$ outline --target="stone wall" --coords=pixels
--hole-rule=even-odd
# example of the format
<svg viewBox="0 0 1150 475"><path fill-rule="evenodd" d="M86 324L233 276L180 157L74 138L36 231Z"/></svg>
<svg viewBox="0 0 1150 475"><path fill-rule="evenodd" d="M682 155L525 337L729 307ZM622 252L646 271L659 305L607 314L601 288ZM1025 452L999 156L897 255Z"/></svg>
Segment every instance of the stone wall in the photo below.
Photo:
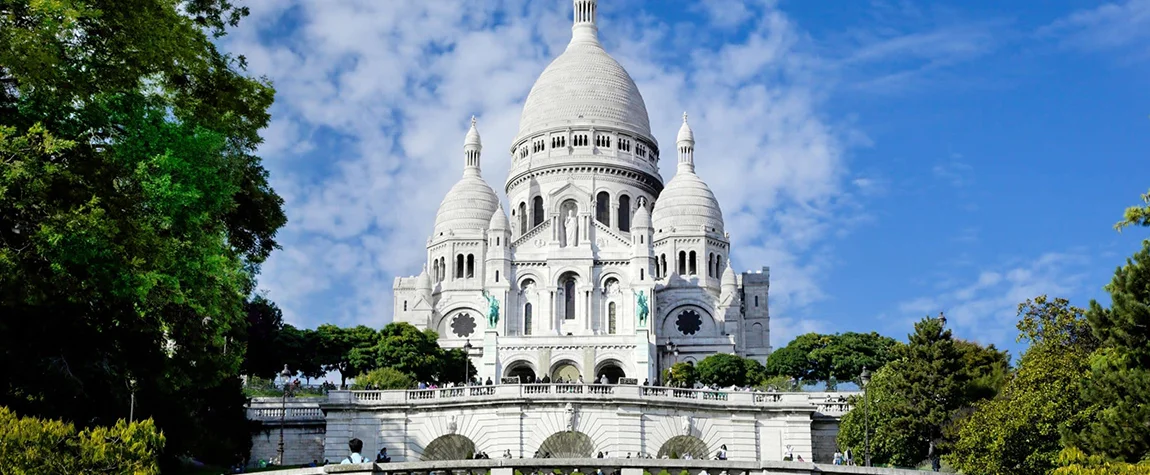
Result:
<svg viewBox="0 0 1150 475"><path fill-rule="evenodd" d="M309 463L315 460L323 463L324 457L324 442L327 428L322 424L308 424L306 425L289 425L284 427L284 457L286 465L296 465ZM254 464L260 460L274 460L278 455L278 447L280 430L278 426L267 425L252 435L252 445L250 463Z"/></svg>

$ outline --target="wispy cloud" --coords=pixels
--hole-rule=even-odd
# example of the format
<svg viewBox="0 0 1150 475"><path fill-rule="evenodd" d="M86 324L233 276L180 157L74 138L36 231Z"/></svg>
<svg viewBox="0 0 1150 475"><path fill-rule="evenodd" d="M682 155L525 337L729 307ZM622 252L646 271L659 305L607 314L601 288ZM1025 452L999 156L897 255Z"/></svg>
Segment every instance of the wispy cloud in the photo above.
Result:
<svg viewBox="0 0 1150 475"><path fill-rule="evenodd" d="M1062 297L1070 296L1081 290L1086 278L1086 266L1090 263L1085 253L1047 253L1031 260L1011 262L986 268L963 280L949 278L940 285L939 293L906 300L896 306L903 318L894 322L900 330L908 329L910 324L926 316L944 312L957 336L1009 348L1015 347L1017 307L1022 301L1044 294Z"/></svg>
<svg viewBox="0 0 1150 475"><path fill-rule="evenodd" d="M1128 59L1137 59L1142 60L1150 58L1150 0L1128 0L1124 2L1106 3L1093 9L1077 11L1038 30L1038 36L1046 38L1055 38L1065 47L1083 50L1110 50L1129 54Z"/></svg>
<svg viewBox="0 0 1150 475"><path fill-rule="evenodd" d="M938 162L932 169L932 174L937 178L947 183L956 188L962 188L970 185L973 181L973 166L962 160L962 156L957 154L952 154L948 160Z"/></svg>

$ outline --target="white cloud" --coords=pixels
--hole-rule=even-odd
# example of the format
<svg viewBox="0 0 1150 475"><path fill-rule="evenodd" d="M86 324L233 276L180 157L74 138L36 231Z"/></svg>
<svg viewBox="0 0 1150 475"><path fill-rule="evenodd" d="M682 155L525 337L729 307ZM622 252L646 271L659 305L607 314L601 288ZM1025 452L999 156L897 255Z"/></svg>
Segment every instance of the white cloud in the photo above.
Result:
<svg viewBox="0 0 1150 475"><path fill-rule="evenodd" d="M252 4L253 16L226 40L226 49L248 57L251 73L272 77L279 93L262 153L272 173L273 185L284 195L290 222L282 233L283 251L275 253L264 268L259 284L283 307L290 322L310 327L323 322L380 326L390 320L393 277L417 273L425 258L424 247L440 200L461 174L462 140L469 117L476 114L484 143L483 176L499 193L502 189L522 101L541 69L567 44L570 2L466 2L462 1L410 2L287 0ZM849 146L866 141L856 129L830 122L819 113L832 81L817 74L821 60L812 54L804 33L770 3L751 6L706 2L710 20L715 26L738 21L749 29L744 38L724 45L683 39L683 30L656 18L640 16L641 28L623 28L616 9L605 8L601 35L608 48L633 75L647 102L654 133L667 150L684 109L690 112L697 139L698 172L718 195L732 239L736 269L771 266L775 344L785 343L794 331L826 328L821 321L801 318L803 309L826 296L820 284L832 261L821 250L840 227L866 217L856 198L876 192L873 179L852 179L844 157ZM663 153L664 179L674 171L672 154ZM690 46L685 51L668 52L670 38ZM701 23L693 35L709 35Z"/></svg>
<svg viewBox="0 0 1150 475"><path fill-rule="evenodd" d="M1085 265L1089 263L1085 255L1076 253L1046 253L1033 260L1011 262L980 271L978 275L965 281L950 279L943 283L938 294L918 297L898 304L898 311L903 318L895 322L898 331L909 331L910 324L926 316L944 312L956 336L1009 348L1015 344L1018 305L1026 300L1043 294L1062 297L1076 295L1082 288L1085 277Z"/></svg>
<svg viewBox="0 0 1150 475"><path fill-rule="evenodd" d="M1150 53L1150 0L1128 0L1124 2L1114 2L1106 3L1092 9L1077 11L1038 30L1039 37L1048 37L1059 38L1064 46L1083 50L1121 50L1130 51L1138 59L1145 59Z"/></svg>

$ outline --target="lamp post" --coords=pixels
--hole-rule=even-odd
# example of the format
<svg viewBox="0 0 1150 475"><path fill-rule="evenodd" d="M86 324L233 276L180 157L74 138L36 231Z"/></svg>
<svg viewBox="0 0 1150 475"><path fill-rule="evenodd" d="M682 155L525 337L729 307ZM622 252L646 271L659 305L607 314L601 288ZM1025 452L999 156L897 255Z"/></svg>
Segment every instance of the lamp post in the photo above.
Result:
<svg viewBox="0 0 1150 475"><path fill-rule="evenodd" d="M129 422L134 422L134 404L136 385L136 381L133 377L129 379L130 393L130 411Z"/></svg>
<svg viewBox="0 0 1150 475"><path fill-rule="evenodd" d="M864 366L861 374L860 375L860 380L864 394L864 442L865 446L864 453L865 466L871 466L869 448L869 395L867 388L871 378L871 372Z"/></svg>
<svg viewBox="0 0 1150 475"><path fill-rule="evenodd" d="M279 465L284 465L284 428L286 416L286 398L289 392L291 371L288 369L288 365L285 364L283 369L280 374L283 378L283 393L281 401L281 417L279 429L278 460Z"/></svg>
<svg viewBox="0 0 1150 475"><path fill-rule="evenodd" d="M469 381L468 375L469 371L469 360L470 352L473 347L467 338L463 347L464 356L463 363L463 382L464 386L467 386Z"/></svg>

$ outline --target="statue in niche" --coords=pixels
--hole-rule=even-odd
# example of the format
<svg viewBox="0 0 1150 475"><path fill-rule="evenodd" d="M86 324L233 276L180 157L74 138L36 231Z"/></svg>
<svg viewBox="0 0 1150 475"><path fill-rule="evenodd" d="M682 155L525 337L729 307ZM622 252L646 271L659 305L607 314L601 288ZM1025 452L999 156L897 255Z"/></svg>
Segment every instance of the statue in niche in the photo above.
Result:
<svg viewBox="0 0 1150 475"><path fill-rule="evenodd" d="M637 314L640 328L645 327L648 319L649 311L648 301L644 291L640 290L637 294Z"/></svg>
<svg viewBox="0 0 1150 475"><path fill-rule="evenodd" d="M575 409L571 403L567 403L564 409L565 413L566 431L574 431L576 422L576 413Z"/></svg>
<svg viewBox="0 0 1150 475"><path fill-rule="evenodd" d="M569 210L568 215L564 221L564 226L566 234L566 240L565 247L575 247L577 243L578 222L574 210Z"/></svg>
<svg viewBox="0 0 1150 475"><path fill-rule="evenodd" d="M458 428L456 416L452 415L449 420L447 426L447 430L448 434L455 434Z"/></svg>
<svg viewBox="0 0 1150 475"><path fill-rule="evenodd" d="M489 328L494 329L498 323L499 319L499 300L493 295L484 290L483 295L488 302L488 324Z"/></svg>

